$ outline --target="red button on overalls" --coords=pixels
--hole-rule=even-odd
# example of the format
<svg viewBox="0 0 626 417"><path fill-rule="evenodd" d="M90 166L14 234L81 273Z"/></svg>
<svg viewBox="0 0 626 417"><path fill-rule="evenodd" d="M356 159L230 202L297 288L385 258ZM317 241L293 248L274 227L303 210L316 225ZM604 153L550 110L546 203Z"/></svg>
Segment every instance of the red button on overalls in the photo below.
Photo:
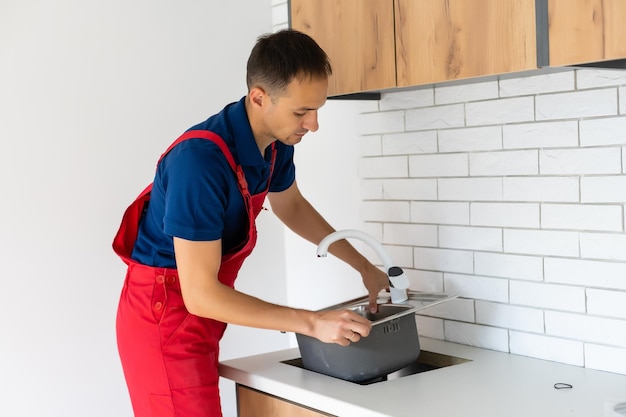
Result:
<svg viewBox="0 0 626 417"><path fill-rule="evenodd" d="M218 376L219 343L227 324L218 321L189 314L184 306L176 269L158 268L139 264L130 258L137 235L139 222L144 208L150 199L151 183L127 209L113 244L114 250L128 266L125 282L119 302L116 327L119 351L134 411L136 417L220 417L221 411L218 388ZM218 145L238 178L239 188L244 198L250 225L246 240L237 251L223 256L218 277L223 284L233 287L238 272L243 262L253 249L257 238L255 220L262 207L268 189L251 197L249 193L242 168L236 164L227 146L219 136L210 131L188 131L175 141L161 157L162 158L177 144L190 138L202 138L210 140ZM273 146L272 171L276 153Z"/></svg>

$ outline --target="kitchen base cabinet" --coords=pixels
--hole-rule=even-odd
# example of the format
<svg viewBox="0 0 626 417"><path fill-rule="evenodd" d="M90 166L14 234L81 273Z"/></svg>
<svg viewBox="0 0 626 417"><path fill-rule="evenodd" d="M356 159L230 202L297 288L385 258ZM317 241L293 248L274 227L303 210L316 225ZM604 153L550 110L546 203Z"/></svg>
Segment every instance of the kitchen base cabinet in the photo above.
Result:
<svg viewBox="0 0 626 417"><path fill-rule="evenodd" d="M238 414L239 417L334 417L332 415L308 408L271 395L254 390L237 383L236 390L237 394Z"/></svg>

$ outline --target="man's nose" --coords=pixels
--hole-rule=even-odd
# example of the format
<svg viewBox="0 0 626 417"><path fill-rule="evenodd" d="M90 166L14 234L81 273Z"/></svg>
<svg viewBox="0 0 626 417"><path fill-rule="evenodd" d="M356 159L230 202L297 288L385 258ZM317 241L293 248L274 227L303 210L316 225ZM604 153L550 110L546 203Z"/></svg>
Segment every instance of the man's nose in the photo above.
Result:
<svg viewBox="0 0 626 417"><path fill-rule="evenodd" d="M304 120L303 124L303 128L311 132L313 132L317 131L319 127L317 110L315 110L308 112L308 113Z"/></svg>

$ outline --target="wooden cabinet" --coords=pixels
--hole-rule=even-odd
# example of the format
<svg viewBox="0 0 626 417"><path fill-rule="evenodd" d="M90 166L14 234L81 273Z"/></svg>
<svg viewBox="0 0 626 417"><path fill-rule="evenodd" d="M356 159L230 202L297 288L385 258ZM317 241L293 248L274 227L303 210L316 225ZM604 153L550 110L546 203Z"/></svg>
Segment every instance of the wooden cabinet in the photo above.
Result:
<svg viewBox="0 0 626 417"><path fill-rule="evenodd" d="M241 385L237 384L236 389L237 394L238 414L239 417L335 417L328 414L305 407L268 394L257 391Z"/></svg>
<svg viewBox="0 0 626 417"><path fill-rule="evenodd" d="M537 68L535 28L535 0L291 0L291 27L311 35L330 56L334 73L330 80L329 96L425 84L519 71Z"/></svg>
<svg viewBox="0 0 626 417"><path fill-rule="evenodd" d="M535 0L395 0L395 14L397 77L397 86L403 87L535 69L537 68L537 59L535 29Z"/></svg>
<svg viewBox="0 0 626 417"><path fill-rule="evenodd" d="M622 0L548 0L549 32L549 56L551 66L563 66L626 58L626 1Z"/></svg>
<svg viewBox="0 0 626 417"><path fill-rule="evenodd" d="M329 56L334 71L329 80L329 95L337 95L349 93L384 89L396 86L396 77L394 43L394 20L392 0L290 0L291 16L291 27L308 34L316 40Z"/></svg>
<svg viewBox="0 0 626 417"><path fill-rule="evenodd" d="M335 95L413 86L533 70L543 66L565 66L626 58L626 0L291 0L291 26L312 36L327 52L332 60L334 75L330 80L329 95Z"/></svg>

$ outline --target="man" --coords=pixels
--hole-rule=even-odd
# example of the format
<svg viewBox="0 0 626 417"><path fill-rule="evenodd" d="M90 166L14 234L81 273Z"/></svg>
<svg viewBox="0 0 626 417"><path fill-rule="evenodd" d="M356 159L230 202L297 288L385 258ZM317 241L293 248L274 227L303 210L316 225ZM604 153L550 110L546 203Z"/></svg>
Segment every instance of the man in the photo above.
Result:
<svg viewBox="0 0 626 417"><path fill-rule="evenodd" d="M325 53L310 37L297 31L286 30L260 37L249 57L247 68L248 95L186 132L166 151L159 161L154 181L127 210L113 245L115 250L129 266L119 304L117 322L118 347L136 417L206 417L221 416L218 388L218 345L227 323L306 334L325 342L346 345L370 334L371 322L350 310L315 312L271 304L237 291L233 287L239 268L256 243L255 219L267 195L273 211L290 229L315 244L334 230L301 194L295 180L293 148L307 132L318 130L317 112L325 102L331 66ZM370 307L375 310L377 293L388 286L387 276L343 240L331 245L330 252L359 271L370 296Z"/></svg>

